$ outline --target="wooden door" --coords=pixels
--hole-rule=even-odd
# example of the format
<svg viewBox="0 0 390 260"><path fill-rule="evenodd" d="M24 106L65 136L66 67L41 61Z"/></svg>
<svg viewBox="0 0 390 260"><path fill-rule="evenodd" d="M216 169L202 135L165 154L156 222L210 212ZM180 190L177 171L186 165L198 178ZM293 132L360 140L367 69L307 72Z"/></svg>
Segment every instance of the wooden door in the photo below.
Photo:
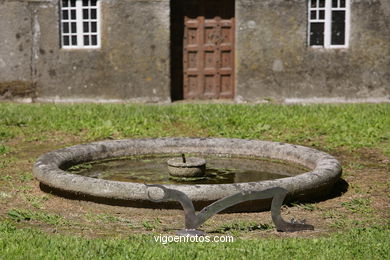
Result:
<svg viewBox="0 0 390 260"><path fill-rule="evenodd" d="M185 99L207 99L230 98L234 98L234 46L235 38L234 0L186 0L184 6L184 23L183 56L183 94Z"/></svg>

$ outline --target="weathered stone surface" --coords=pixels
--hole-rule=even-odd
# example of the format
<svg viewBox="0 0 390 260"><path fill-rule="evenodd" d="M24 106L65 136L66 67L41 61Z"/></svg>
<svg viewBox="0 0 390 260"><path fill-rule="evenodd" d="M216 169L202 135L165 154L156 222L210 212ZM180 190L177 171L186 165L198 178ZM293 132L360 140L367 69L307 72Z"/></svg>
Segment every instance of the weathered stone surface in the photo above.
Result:
<svg viewBox="0 0 390 260"><path fill-rule="evenodd" d="M346 49L318 49L307 46L307 1L297 0L286 1L280 0L255 1L251 0L237 0L236 4L237 26L237 91L236 100L241 101L258 101L265 98L280 100L287 99L339 98L344 99L380 97L390 98L390 16L387 10L388 0L351 0L351 26L350 47Z"/></svg>
<svg viewBox="0 0 390 260"><path fill-rule="evenodd" d="M63 170L72 165L95 160L144 154L167 153L167 154L182 153L215 154L264 157L289 161L303 165L313 170L296 176L280 179L259 182L213 185L163 185L169 188L185 192L194 203L208 203L241 191L255 190L259 191L274 187L281 187L288 190L291 199L310 198L317 196L324 190L330 189L341 176L341 165L336 159L328 154L310 148L288 144L253 140L213 138L161 138L159 139L133 139L98 142L80 145L62 149L43 155L38 159L33 168L34 176L43 184L59 190L75 192L76 194L124 201L139 202L138 206L146 205L148 201L148 187L144 184L103 180L70 174ZM269 206L269 201L265 201L262 205L257 205L257 208Z"/></svg>
<svg viewBox="0 0 390 260"><path fill-rule="evenodd" d="M39 50L39 57L37 61L39 96L45 99L87 100L91 99L102 100L115 100L149 102L164 102L170 100L169 81L169 1L165 0L157 1L102 1L102 20L101 24L102 40L101 50L66 50L59 48L58 5L56 1L47 5L38 7L36 15L40 29Z"/></svg>
<svg viewBox="0 0 390 260"><path fill-rule="evenodd" d="M5 1L0 1L0 87L0 97L19 97L30 96L34 94L32 78L31 77L31 46L32 42L31 35L31 14L27 2Z"/></svg>
<svg viewBox="0 0 390 260"><path fill-rule="evenodd" d="M185 161L184 163L182 158L172 158L167 161L168 169L170 175L178 177L200 177L205 175L206 165L206 160L202 158L194 157L190 157L186 159L186 163Z"/></svg>

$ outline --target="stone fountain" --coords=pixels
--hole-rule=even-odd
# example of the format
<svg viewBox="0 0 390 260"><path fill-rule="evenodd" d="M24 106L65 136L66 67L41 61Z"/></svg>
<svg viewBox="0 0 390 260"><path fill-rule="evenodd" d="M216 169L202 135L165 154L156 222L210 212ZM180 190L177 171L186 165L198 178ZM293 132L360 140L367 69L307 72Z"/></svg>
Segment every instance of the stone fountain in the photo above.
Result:
<svg viewBox="0 0 390 260"><path fill-rule="evenodd" d="M340 163L329 154L307 147L283 143L254 140L215 138L157 138L155 139L133 139L104 141L78 145L53 151L43 155L38 159L33 168L33 173L43 187L49 188L55 191L67 192L85 198L98 198L104 200L125 202L132 206L144 207L169 208L178 206L174 201L181 201L177 197L167 196L174 193L186 198L193 203L195 210L227 198L231 198L225 206L213 206L217 212L228 208L232 211L254 211L267 209L271 208L271 199L277 196L283 199L274 205L280 205L285 199L291 201L302 201L325 196L339 179L342 171ZM225 157L242 157L255 159L262 158L273 160L279 160L300 165L309 170L296 175L268 180L214 184L199 184L195 183L167 184L116 181L73 174L67 170L71 167L83 163L153 154L178 155L183 155L175 158L168 159L166 163L172 177L201 177L205 175L206 167L206 162L203 158L211 155ZM194 154L197 156L186 158L185 154ZM152 197L150 193L151 189L156 189ZM276 195L275 191L279 191L283 196Z"/></svg>

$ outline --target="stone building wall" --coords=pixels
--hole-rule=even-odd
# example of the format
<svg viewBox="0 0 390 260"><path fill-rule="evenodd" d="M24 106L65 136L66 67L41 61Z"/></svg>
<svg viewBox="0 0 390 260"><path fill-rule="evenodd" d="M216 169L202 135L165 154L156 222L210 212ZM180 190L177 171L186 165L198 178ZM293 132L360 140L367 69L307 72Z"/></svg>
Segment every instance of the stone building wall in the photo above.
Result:
<svg viewBox="0 0 390 260"><path fill-rule="evenodd" d="M169 51L169 0L103 0L101 6L103 19L101 23L102 44L100 49L80 50L68 50L60 48L59 17L59 4L57 0L27 1L12 1L2 0L0 4L0 16L1 24L5 23L0 34L2 45L0 49L0 84L7 85L15 85L12 89L19 89L25 84L34 86L34 96L30 93L21 95L13 91L14 96L32 97L38 101L93 101L112 102L119 101L152 102L170 102Z"/></svg>
<svg viewBox="0 0 390 260"><path fill-rule="evenodd" d="M36 67L38 72L37 83L39 87L38 96L44 99L84 101L94 100L116 101L123 100L145 102L160 102L169 101L169 2L162 0L125 0L117 1L113 0L107 1L102 0L102 18L101 25L102 43L101 48L96 50L66 50L59 48L58 4L55 0L45 6L38 6L36 15L40 30L39 50Z"/></svg>
<svg viewBox="0 0 390 260"><path fill-rule="evenodd" d="M10 98L14 96L25 97L30 97L35 95L35 87L32 81L31 60L31 46L32 42L31 25L31 11L27 2L15 1L0 1L0 97Z"/></svg>
<svg viewBox="0 0 390 260"><path fill-rule="evenodd" d="M350 44L348 49L319 49L308 47L307 40L307 1L295 0L269 0L265 1L245 0L237 0L236 9L238 23L237 28L237 100L256 101L262 98L293 100L322 98L335 101L350 99L366 99L377 98L381 100L389 100L390 92L390 3L385 0L351 0L351 27Z"/></svg>
<svg viewBox="0 0 390 260"><path fill-rule="evenodd" d="M4 98L14 97L27 98L38 101L92 101L167 102L171 100L170 83L170 0L102 0L102 47L96 50L68 50L60 48L59 17L59 0L0 0L0 96ZM236 0L236 101L259 101L271 99L289 101L326 99L335 101L349 99L390 101L390 2L386 0L351 0L351 28L350 45L348 49L314 49L307 46L307 0Z"/></svg>

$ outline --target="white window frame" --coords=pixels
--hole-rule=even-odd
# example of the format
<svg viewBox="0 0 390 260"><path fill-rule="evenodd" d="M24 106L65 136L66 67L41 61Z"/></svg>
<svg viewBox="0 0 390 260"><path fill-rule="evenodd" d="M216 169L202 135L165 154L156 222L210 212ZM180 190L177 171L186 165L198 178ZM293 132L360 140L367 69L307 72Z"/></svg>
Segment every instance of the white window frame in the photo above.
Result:
<svg viewBox="0 0 390 260"><path fill-rule="evenodd" d="M61 48L64 49L97 49L101 48L101 0L96 0L96 6L92 6L96 9L96 19L91 19L91 6L83 6L83 0L75 0L76 7L70 7L70 0L69 1L69 7L63 7L62 0L60 0L60 26L61 36L60 34ZM68 12L69 20L63 20L63 10L75 9L76 13L76 19L71 21L71 15L69 10ZM89 32L83 32L83 23L88 21L89 27ZM76 22L76 33L71 33L71 22L69 21ZM83 18L83 9L88 9L89 16L87 20ZM77 44L73 46L72 42L71 35L76 35L77 39ZM96 32L91 32L91 22L96 22ZM91 39L92 35L96 35L97 41L97 45L92 45L92 41ZM64 23L68 23L69 25L68 33L64 33ZM64 37L69 35L69 45L64 45ZM89 45L84 45L84 36L89 36Z"/></svg>
<svg viewBox="0 0 390 260"><path fill-rule="evenodd" d="M345 7L337 7L332 7L332 0L325 0L325 7L321 7L311 8L311 1L318 1L316 0L307 0L308 8L308 37L307 35L308 46L312 48L326 48L330 49L335 48L349 48L350 28L350 7L351 5L350 0L345 0ZM332 11L339 11L345 11L345 26L344 45L339 45L331 44L331 37ZM324 45L310 45L310 33L311 29L310 27L313 22L324 22ZM315 11L319 12L320 9L325 11L325 18L320 20L320 19L311 19L311 11ZM340 6L340 0L337 0L339 6ZM317 18L320 16L318 12L317 14Z"/></svg>

